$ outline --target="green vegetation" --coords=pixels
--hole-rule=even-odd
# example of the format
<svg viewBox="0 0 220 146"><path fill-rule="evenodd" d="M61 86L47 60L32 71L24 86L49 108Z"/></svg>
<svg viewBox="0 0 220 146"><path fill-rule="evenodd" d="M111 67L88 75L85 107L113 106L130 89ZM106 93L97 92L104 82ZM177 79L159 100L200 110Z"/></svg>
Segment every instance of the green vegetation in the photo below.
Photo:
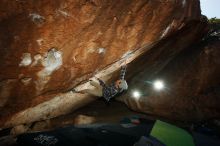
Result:
<svg viewBox="0 0 220 146"><path fill-rule="evenodd" d="M220 36L220 19L215 17L213 18L212 18L208 20L209 26L209 31L205 37L204 36L204 40L208 40L213 39L217 37L218 39Z"/></svg>
<svg viewBox="0 0 220 146"><path fill-rule="evenodd" d="M220 19L215 17L210 19L209 18L209 22L212 24L220 24Z"/></svg>
<svg viewBox="0 0 220 146"><path fill-rule="evenodd" d="M212 32L219 30L220 30L220 19L219 19L215 17L210 19L209 18L210 28Z"/></svg>

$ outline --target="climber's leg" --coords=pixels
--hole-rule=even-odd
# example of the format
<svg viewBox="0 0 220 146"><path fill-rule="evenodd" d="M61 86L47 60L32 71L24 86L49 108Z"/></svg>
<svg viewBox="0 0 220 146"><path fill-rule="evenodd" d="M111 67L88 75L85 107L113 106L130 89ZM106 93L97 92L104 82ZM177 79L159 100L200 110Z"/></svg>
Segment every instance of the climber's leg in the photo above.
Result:
<svg viewBox="0 0 220 146"><path fill-rule="evenodd" d="M103 87L97 82L93 80L90 80L90 84L95 87L99 89Z"/></svg>
<svg viewBox="0 0 220 146"><path fill-rule="evenodd" d="M90 94L94 96L102 97L102 90L98 88L93 88L95 89L85 89L78 92L79 93L85 93Z"/></svg>
<svg viewBox="0 0 220 146"><path fill-rule="evenodd" d="M91 85L96 88L90 89L84 89L79 91L73 90L72 91L76 93L80 93L85 94L85 93L90 94L94 96L102 97L103 93L102 95L102 89L103 87L97 82L93 80L89 80Z"/></svg>

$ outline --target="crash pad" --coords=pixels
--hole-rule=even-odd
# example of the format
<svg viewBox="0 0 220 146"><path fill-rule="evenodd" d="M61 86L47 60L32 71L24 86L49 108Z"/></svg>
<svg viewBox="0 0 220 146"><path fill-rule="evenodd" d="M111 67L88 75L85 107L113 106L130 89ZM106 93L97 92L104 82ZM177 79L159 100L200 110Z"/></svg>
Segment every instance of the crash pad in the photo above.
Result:
<svg viewBox="0 0 220 146"><path fill-rule="evenodd" d="M159 120L157 120L150 134L152 136L156 138L167 146L195 146L192 136L185 130L177 127L173 125L167 123Z"/></svg>

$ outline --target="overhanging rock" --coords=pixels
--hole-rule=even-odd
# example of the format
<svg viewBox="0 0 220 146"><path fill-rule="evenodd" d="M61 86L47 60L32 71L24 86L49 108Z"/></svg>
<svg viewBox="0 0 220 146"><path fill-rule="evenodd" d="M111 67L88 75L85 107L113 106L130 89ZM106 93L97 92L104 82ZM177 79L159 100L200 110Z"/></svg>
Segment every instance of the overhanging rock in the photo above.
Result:
<svg viewBox="0 0 220 146"><path fill-rule="evenodd" d="M0 60L0 86L1 104L0 127L7 127L53 117L67 113L90 102L94 99L86 95L76 95L69 93L62 95L61 93L66 92L79 85L85 87L82 83L97 73L104 78L114 78L114 72L118 70L122 62L120 60L127 58L128 63L142 54L146 52L157 51L153 46L168 36L188 27L193 29L193 25L201 26L192 33L187 31L184 33L191 33L189 38L181 38L185 47L202 36L206 27L201 20L201 14L198 0L170 1L153 1L149 0L131 1L124 0L118 1L104 1L100 0L82 1L59 0L55 1L10 1L5 0L0 2L1 7L0 22L0 41L0 53L3 54ZM166 52L166 46L157 53L162 57L164 52L173 56L185 48L184 47L172 48L174 51ZM170 58L165 58L164 62L168 62ZM172 40L168 46L173 44ZM110 67L114 67L109 71Z"/></svg>

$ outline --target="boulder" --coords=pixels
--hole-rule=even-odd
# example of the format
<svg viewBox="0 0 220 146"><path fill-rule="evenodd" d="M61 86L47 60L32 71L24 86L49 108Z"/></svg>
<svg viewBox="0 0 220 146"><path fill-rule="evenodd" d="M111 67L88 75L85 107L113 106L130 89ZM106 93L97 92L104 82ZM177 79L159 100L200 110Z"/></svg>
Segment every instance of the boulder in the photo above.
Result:
<svg viewBox="0 0 220 146"><path fill-rule="evenodd" d="M142 65L147 67L146 69L134 76L130 81L130 85L131 90L125 95L119 98L119 100L125 103L134 110L166 118L175 121L195 122L212 119L218 119L220 116L220 106L219 108L220 100L220 81L219 77L220 71L220 49L219 51L220 43L220 37L209 37L209 38L191 46L179 54L160 70L152 68L148 65L148 59L145 59L146 62ZM158 80L163 81L165 87L162 91L155 90L152 84ZM132 92L140 92L140 96L134 96ZM159 62L164 60L158 59Z"/></svg>
<svg viewBox="0 0 220 146"><path fill-rule="evenodd" d="M198 0L183 0L179 1L167 0L160 1L154 0L136 0L132 1L122 0L118 1L112 0L82 0L78 1L68 0L63 0L49 1L37 0L23 1L19 0L15 1L2 0L0 3L0 52L2 56L0 60L0 106L1 110L0 119L0 127L4 128L47 119L68 113L91 102L96 99L88 95L81 95L69 92L73 88L90 88L89 84L84 82L95 75L107 81L115 78L121 65L143 57L148 60L146 65L144 59L140 62L140 64L128 72L128 79L146 68L155 68L154 72L157 72L170 62L178 53L185 49L193 43L201 39L206 32L207 26L206 22L201 18L200 4Z"/></svg>

